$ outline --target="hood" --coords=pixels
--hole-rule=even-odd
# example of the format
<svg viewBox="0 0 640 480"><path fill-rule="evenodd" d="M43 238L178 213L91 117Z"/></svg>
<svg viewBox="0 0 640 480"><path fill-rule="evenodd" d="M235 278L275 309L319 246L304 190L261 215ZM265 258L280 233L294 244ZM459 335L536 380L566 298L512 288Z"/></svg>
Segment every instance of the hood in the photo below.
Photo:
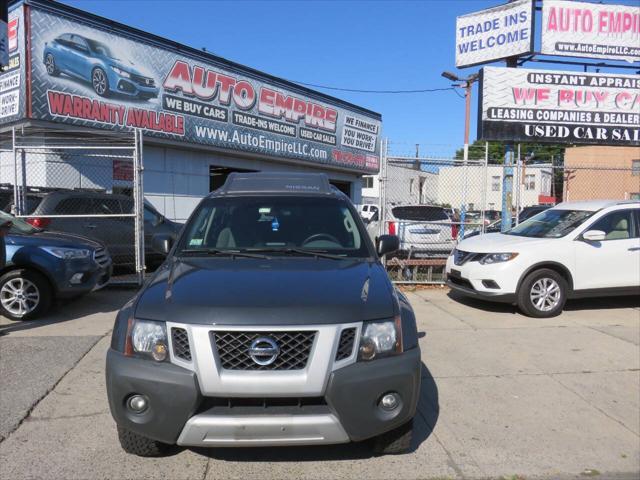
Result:
<svg viewBox="0 0 640 480"><path fill-rule="evenodd" d="M478 253L498 253L508 251L517 251L521 248L525 248L532 245L557 240L552 238L542 238L526 237L514 235L508 235L501 233L489 233L487 234L474 236L461 241L456 247L459 250Z"/></svg>
<svg viewBox="0 0 640 480"><path fill-rule="evenodd" d="M345 323L394 317L396 302L388 276L379 263L348 259L341 260L289 257L273 257L269 260L225 257L169 261L163 266L139 295L135 312L136 318L183 323L245 325L288 325Z"/></svg>
<svg viewBox="0 0 640 480"><path fill-rule="evenodd" d="M47 231L42 231L29 234L16 234L12 233L7 236L7 242L16 245L50 246L53 247L79 248L85 248L92 249L103 248L103 245L98 242L82 236L59 232Z"/></svg>

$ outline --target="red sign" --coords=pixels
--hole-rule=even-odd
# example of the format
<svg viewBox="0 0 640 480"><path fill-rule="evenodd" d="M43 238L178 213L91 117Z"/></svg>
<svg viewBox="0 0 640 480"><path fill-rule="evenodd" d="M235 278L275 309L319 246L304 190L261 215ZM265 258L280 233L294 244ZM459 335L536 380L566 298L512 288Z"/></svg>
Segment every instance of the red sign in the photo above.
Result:
<svg viewBox="0 0 640 480"><path fill-rule="evenodd" d="M123 160L113 160L113 180L128 181L133 181L133 166L132 162Z"/></svg>

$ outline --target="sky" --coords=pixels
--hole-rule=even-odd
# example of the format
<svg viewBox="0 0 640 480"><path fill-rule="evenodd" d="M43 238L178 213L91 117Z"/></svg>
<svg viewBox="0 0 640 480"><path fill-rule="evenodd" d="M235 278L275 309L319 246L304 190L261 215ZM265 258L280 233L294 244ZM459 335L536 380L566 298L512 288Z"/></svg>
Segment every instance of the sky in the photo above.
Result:
<svg viewBox="0 0 640 480"><path fill-rule="evenodd" d="M495 6L506 2L478 0L369 1L353 0L318 1L240 0L231 1L155 0L62 0L67 4L196 48L205 48L211 53L288 80L349 89L378 90L413 90L451 87L451 82L440 76L443 70L455 71L455 26L456 16ZM391 154L415 156L417 143L421 156L450 157L463 144L464 124L464 99L453 90L414 94L378 94L335 91L317 88L321 91L380 113L383 117L383 136L389 140ZM478 95L474 88L472 107L471 142L476 138L476 106ZM476 67L456 71L461 77L477 71ZM600 2L638 5L639 0ZM529 68L559 68L532 63Z"/></svg>

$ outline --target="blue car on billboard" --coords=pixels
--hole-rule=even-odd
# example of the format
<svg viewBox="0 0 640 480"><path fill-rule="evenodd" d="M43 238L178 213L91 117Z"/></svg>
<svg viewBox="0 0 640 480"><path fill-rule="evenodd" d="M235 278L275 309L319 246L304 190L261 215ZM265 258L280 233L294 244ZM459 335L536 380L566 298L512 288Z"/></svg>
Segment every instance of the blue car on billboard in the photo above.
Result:
<svg viewBox="0 0 640 480"><path fill-rule="evenodd" d="M103 97L116 94L143 99L157 98L158 90L154 78L145 74L131 62L116 58L108 46L103 43L77 34L65 33L50 42L45 43L43 55L43 61L48 74L52 76L57 76L62 73L90 83L96 94Z"/></svg>

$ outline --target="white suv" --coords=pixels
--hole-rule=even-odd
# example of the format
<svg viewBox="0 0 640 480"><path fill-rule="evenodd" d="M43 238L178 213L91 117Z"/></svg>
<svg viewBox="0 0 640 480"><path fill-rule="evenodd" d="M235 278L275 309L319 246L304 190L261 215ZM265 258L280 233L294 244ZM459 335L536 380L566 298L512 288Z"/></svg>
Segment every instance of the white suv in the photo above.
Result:
<svg viewBox="0 0 640 480"><path fill-rule="evenodd" d="M536 317L549 317L559 314L568 298L614 295L640 294L640 201L586 201L562 203L531 218L507 232L481 235L461 241L448 259L446 266L447 283L452 289L467 295L517 304L524 313Z"/></svg>

